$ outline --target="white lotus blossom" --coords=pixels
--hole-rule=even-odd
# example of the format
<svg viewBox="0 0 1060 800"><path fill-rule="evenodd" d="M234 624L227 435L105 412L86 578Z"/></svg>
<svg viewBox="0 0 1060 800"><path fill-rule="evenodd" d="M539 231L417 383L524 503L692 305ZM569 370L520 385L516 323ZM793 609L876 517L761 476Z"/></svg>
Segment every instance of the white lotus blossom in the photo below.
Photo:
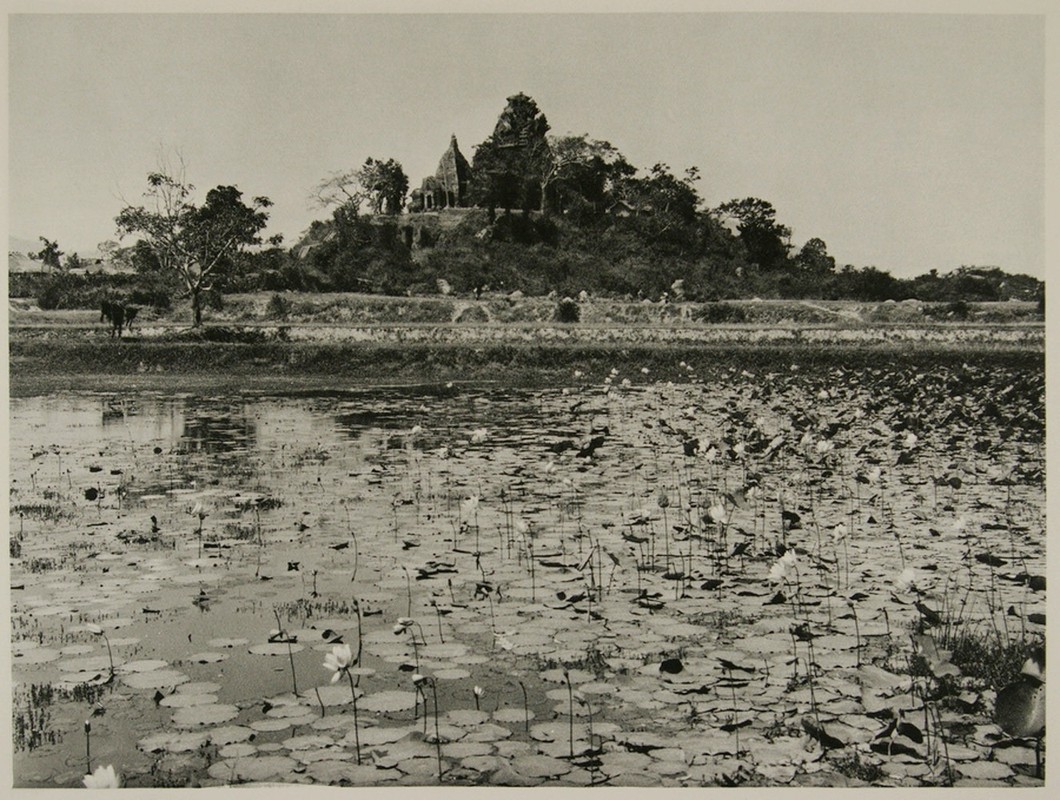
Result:
<svg viewBox="0 0 1060 800"><path fill-rule="evenodd" d="M85 788L94 789L103 789L120 788L120 779L112 765L100 766L91 774L86 774L83 778L83 783Z"/></svg>
<svg viewBox="0 0 1060 800"><path fill-rule="evenodd" d="M876 466L868 473L867 477L871 485L878 482L882 476L882 471L880 467Z"/></svg>
<svg viewBox="0 0 1060 800"><path fill-rule="evenodd" d="M895 581L895 588L901 592L906 592L912 589L916 588L917 580L917 575L914 569L906 567L899 575Z"/></svg>
<svg viewBox="0 0 1060 800"><path fill-rule="evenodd" d="M97 635L102 635L104 631L102 627L96 624L90 623L85 625L86 630L91 633Z"/></svg>
<svg viewBox="0 0 1060 800"><path fill-rule="evenodd" d="M323 666L334 673L331 679L331 683L336 683L340 678L342 674L348 671L353 661L353 657L351 649L348 644L337 644L332 647L331 651L326 654Z"/></svg>
<svg viewBox="0 0 1060 800"><path fill-rule="evenodd" d="M830 440L823 439L817 443L816 448L818 453L824 455L834 450L834 443Z"/></svg>
<svg viewBox="0 0 1060 800"><path fill-rule="evenodd" d="M848 533L848 529L845 523L840 522L832 528L831 534L833 542L837 543L845 539Z"/></svg>
<svg viewBox="0 0 1060 800"><path fill-rule="evenodd" d="M477 510L479 503L479 497L475 494L464 499L461 504L462 511L465 518L469 518L474 515Z"/></svg>
<svg viewBox="0 0 1060 800"><path fill-rule="evenodd" d="M916 434L911 431L905 438L903 443L906 448L909 449L913 448L918 442L918 438Z"/></svg>
<svg viewBox="0 0 1060 800"><path fill-rule="evenodd" d="M724 503L716 502L708 508L708 513L712 521L716 523L721 524L726 521L727 513Z"/></svg>
<svg viewBox="0 0 1060 800"><path fill-rule="evenodd" d="M487 440L489 434L486 428L479 428L472 431L471 438L471 442L477 444L484 442Z"/></svg>
<svg viewBox="0 0 1060 800"><path fill-rule="evenodd" d="M796 569L797 563L797 558L794 550L789 549L771 566L769 574L769 579L774 582L782 582L788 579Z"/></svg>
<svg viewBox="0 0 1060 800"><path fill-rule="evenodd" d="M484 692L482 688L477 685L473 687L473 692L476 697L482 697Z"/></svg>
<svg viewBox="0 0 1060 800"><path fill-rule="evenodd" d="M410 436L417 436L423 432L423 428L419 425L414 425L410 430Z"/></svg>

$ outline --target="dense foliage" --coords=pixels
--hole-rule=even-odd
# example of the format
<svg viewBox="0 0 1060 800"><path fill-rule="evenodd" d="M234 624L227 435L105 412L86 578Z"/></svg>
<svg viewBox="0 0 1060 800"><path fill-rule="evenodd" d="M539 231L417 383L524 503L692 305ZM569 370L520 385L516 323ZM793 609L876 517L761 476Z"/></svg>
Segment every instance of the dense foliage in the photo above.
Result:
<svg viewBox="0 0 1060 800"><path fill-rule="evenodd" d="M331 215L313 222L292 247L283 248L280 236L261 243L268 199L256 198L248 207L235 187L217 186L200 209L189 202L190 185L164 172L150 175L147 207L125 208L117 221L120 232L140 234L142 241L124 250L109 242L104 258L111 264L132 263L158 287L176 274L182 292L192 298L196 322L203 297L220 292L279 291L355 291L387 294L500 291L577 296L581 293L636 298L712 301L743 298L846 299L870 302L911 299L945 303L1044 298L1041 282L1027 276L1007 274L997 267L969 267L902 280L873 266L838 265L822 238L812 236L798 249L791 241L792 232L769 201L754 197L734 198L713 208L705 207L698 186L702 176L695 166L678 173L662 162L640 171L611 143L585 134L556 136L534 100L522 93L509 97L492 133L474 150L470 190L471 208L454 208L435 213L401 213L410 183L399 161L368 157L360 168L330 174L313 189L311 200ZM56 273L40 298L56 307L72 301L60 297L69 281ZM41 238L46 247L35 256L59 272L57 244Z"/></svg>

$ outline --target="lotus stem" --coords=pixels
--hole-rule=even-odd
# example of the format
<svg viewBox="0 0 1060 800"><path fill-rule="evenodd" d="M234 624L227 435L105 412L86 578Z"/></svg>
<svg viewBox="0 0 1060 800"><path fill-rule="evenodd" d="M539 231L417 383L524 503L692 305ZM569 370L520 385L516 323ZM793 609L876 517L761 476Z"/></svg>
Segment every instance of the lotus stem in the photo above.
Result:
<svg viewBox="0 0 1060 800"><path fill-rule="evenodd" d="M91 763L90 746L91 723L90 719L84 722L84 727L86 742L86 774L92 775Z"/></svg>
<svg viewBox="0 0 1060 800"><path fill-rule="evenodd" d="M346 674L350 684L352 698L354 718L355 750L358 765L361 765L361 756L359 736L359 729L358 706L357 702L356 689L351 672L347 668Z"/></svg>
<svg viewBox="0 0 1060 800"><path fill-rule="evenodd" d="M292 678L293 693L297 695L298 693L294 658L289 634L284 630L279 615L278 610L274 607L274 613L277 623L277 627L280 634L286 642L291 670Z"/></svg>
<svg viewBox="0 0 1060 800"><path fill-rule="evenodd" d="M573 702L573 692L570 678L569 671L565 669L563 674L567 684L569 701L568 717L569 719L569 750L570 758L574 759L574 725Z"/></svg>
<svg viewBox="0 0 1060 800"><path fill-rule="evenodd" d="M439 726L439 711L436 680L433 677L429 679L434 701L433 714L434 718L436 751L438 764L438 777L440 783L442 780L443 771L441 753L441 744Z"/></svg>
<svg viewBox="0 0 1060 800"><path fill-rule="evenodd" d="M522 691L524 703L524 713L525 727L527 734L529 731L529 709L528 698L526 688L522 681L517 681Z"/></svg>
<svg viewBox="0 0 1060 800"><path fill-rule="evenodd" d="M314 687L315 694L318 700L318 704L320 705L322 718L326 715L326 710L319 692L319 687Z"/></svg>

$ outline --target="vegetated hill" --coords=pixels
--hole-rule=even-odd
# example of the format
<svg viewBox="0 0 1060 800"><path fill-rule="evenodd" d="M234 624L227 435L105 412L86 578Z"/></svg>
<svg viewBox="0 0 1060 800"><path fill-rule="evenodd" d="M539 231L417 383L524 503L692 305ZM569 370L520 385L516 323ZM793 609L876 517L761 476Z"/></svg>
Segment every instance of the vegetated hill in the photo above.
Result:
<svg viewBox="0 0 1060 800"><path fill-rule="evenodd" d="M450 289L460 294L488 290L539 295L551 293L576 296L583 291L605 296L706 301L733 299L848 299L866 302L913 299L934 302L983 302L1014 299L1037 301L1043 284L1032 276L1008 274L996 267L963 267L948 273L933 271L913 279L898 279L876 268L837 267L821 242L808 246L765 269L756 262L733 229L708 214L698 214L686 221L602 212L580 214L529 212L500 213L491 222L487 209L474 208L370 217L336 214L334 219L315 222L277 269L275 252L269 282L254 286L252 264L228 287L235 292L254 288L425 294Z"/></svg>

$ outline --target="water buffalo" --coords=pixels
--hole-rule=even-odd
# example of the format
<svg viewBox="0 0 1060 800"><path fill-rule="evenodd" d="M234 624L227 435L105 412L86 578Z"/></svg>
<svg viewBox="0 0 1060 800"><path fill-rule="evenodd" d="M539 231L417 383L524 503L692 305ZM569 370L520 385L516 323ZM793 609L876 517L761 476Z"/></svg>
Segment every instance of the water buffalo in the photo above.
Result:
<svg viewBox="0 0 1060 800"><path fill-rule="evenodd" d="M131 330L132 324L139 310L136 306L126 306L119 302L104 299L101 303L101 313L100 322L109 321L111 325L111 336L122 337L123 329Z"/></svg>

